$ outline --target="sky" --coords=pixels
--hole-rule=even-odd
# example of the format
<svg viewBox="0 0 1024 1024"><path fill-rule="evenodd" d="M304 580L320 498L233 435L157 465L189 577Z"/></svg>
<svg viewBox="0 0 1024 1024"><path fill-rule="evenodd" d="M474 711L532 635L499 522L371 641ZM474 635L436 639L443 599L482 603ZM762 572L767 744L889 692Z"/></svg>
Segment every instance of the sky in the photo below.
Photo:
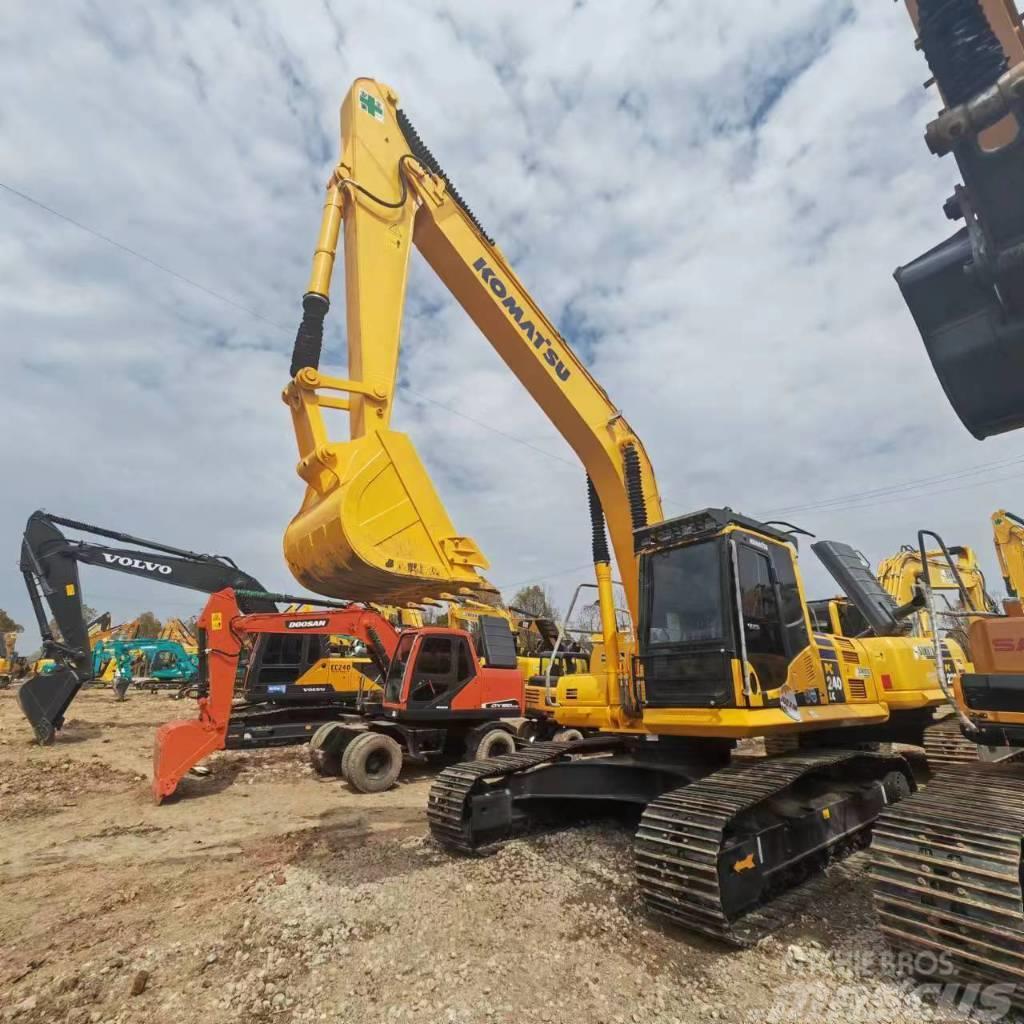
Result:
<svg viewBox="0 0 1024 1024"><path fill-rule="evenodd" d="M0 604L27 628L23 650L37 639L17 562L21 529L35 508L201 551L228 554L271 589L296 590L281 554L281 535L303 497L290 421L281 399L327 177L338 157L338 104L357 75L391 84L416 127L539 302L645 440L669 515L722 504L759 518L784 517L822 537L854 543L875 563L927 527L979 550L993 591L1000 590L987 521L995 507L1024 508L1024 448L1014 434L975 442L947 404L891 273L951 232L940 208L956 181L956 165L930 156L921 135L939 105L902 5L821 0L750 0L742 4L602 2L321 4L270 2L120 5L62 0L59 20L50 5L14 0L0 24L0 323L1 453ZM542 581L564 607L576 583L591 578L584 470L526 393L419 257L414 255L403 337L401 389L392 426L410 434L458 531L473 536L491 561L490 578L507 592ZM148 607L162 617L198 612L202 597L94 568L82 575L86 602L123 620ZM323 368L345 367L343 295L335 291ZM812 597L836 590L806 550L801 565Z"/></svg>

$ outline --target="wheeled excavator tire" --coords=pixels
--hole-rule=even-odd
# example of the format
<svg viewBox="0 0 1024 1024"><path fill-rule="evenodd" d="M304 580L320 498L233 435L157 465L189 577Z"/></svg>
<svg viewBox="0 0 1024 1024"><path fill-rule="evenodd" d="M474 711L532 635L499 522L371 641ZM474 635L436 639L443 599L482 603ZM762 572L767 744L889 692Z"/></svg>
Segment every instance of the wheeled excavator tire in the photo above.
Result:
<svg viewBox="0 0 1024 1024"><path fill-rule="evenodd" d="M566 743L577 742L583 739L583 734L580 730L573 728L568 728L557 731L552 738L552 742Z"/></svg>
<svg viewBox="0 0 1024 1024"><path fill-rule="evenodd" d="M1024 764L978 764L941 771L926 788L899 804L887 808L875 824L870 873L875 907L883 934L894 948L918 954L943 955L951 970L938 980L963 984L1015 984L1014 1004L1024 1010L1024 894L1022 890L1022 847L1024 843Z"/></svg>
<svg viewBox="0 0 1024 1024"><path fill-rule="evenodd" d="M512 734L504 728L495 727L475 734L468 740L466 753L469 758L475 760L483 760L515 753L515 740Z"/></svg>
<svg viewBox="0 0 1024 1024"><path fill-rule="evenodd" d="M342 759L342 774L346 781L360 793L379 793L391 788L396 782L401 771L403 759L402 748L396 741L386 734L368 731L352 740L345 749Z"/></svg>
<svg viewBox="0 0 1024 1024"><path fill-rule="evenodd" d="M315 772L322 777L340 777L342 773L342 757L352 738L351 732L346 730L338 722L326 722L313 733L308 745L308 752L311 764Z"/></svg>

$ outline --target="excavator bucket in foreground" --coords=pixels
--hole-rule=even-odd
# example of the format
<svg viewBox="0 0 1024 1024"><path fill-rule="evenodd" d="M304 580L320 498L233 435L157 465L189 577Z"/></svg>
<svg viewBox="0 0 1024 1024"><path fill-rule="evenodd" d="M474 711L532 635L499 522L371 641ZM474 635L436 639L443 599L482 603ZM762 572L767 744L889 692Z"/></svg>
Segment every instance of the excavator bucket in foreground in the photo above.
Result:
<svg viewBox="0 0 1024 1024"><path fill-rule="evenodd" d="M231 623L241 615L235 593L230 589L212 594L197 622L201 680L205 679L208 696L198 699L198 719L180 720L166 723L157 730L154 743L152 790L156 804L174 794L181 779L201 760L226 746L241 641Z"/></svg>
<svg viewBox="0 0 1024 1024"><path fill-rule="evenodd" d="M408 436L385 429L350 441L317 446L298 466L308 485L303 505L287 529L284 540L284 556L295 578L315 593L333 597L402 605L463 588L488 589L479 572L489 564L473 539L457 534Z"/></svg>
<svg viewBox="0 0 1024 1024"><path fill-rule="evenodd" d="M227 718L218 723L210 714L204 698L200 703L200 714L198 720L182 720L165 723L157 731L154 744L152 790L155 802L159 805L165 798L174 794L180 781L193 767L210 754L225 748L228 722Z"/></svg>
<svg viewBox="0 0 1024 1024"><path fill-rule="evenodd" d="M56 732L63 724L65 711L81 687L82 683L75 671L68 667L59 667L53 672L36 674L22 684L18 692L19 705L33 729L38 743L43 746L52 743Z"/></svg>

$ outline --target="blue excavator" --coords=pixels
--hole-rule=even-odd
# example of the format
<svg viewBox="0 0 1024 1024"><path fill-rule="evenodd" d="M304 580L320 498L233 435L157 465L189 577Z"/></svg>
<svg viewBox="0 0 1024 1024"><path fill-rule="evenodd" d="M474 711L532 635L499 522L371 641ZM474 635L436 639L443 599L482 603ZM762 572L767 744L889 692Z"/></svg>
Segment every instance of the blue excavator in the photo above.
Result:
<svg viewBox="0 0 1024 1024"><path fill-rule="evenodd" d="M92 644L92 676L99 678L109 672L115 695L123 700L130 685L152 690L164 688L185 691L197 684L199 676L199 654L190 654L180 642L161 638L137 638L133 639L105 639Z"/></svg>

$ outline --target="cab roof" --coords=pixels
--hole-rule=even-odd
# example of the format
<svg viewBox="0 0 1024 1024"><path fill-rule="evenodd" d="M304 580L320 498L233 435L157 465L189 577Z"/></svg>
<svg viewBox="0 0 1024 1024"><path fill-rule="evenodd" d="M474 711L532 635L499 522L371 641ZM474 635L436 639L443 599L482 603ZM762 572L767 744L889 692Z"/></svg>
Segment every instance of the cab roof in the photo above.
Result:
<svg viewBox="0 0 1024 1024"><path fill-rule="evenodd" d="M675 517L634 531L634 550L638 554L680 545L685 543L718 535L728 526L732 525L756 532L783 543L797 545L796 536L776 527L738 513L727 507L709 507L699 511Z"/></svg>

